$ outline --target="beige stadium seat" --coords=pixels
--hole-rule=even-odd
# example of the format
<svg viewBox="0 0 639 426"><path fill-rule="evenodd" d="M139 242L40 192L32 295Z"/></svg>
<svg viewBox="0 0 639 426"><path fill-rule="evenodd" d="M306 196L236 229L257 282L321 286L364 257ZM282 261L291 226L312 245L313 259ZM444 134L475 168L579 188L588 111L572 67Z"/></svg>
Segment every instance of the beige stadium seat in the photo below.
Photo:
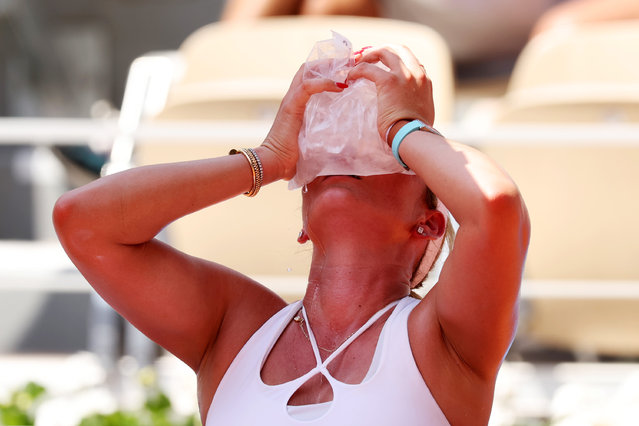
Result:
<svg viewBox="0 0 639 426"><path fill-rule="evenodd" d="M580 122L639 122L639 21L630 20L595 24L574 28L570 31L555 33L541 34L530 41L520 54L512 74L500 120L515 122L535 121Z"/></svg>
<svg viewBox="0 0 639 426"><path fill-rule="evenodd" d="M425 67L433 81L438 124L450 120L453 106L453 76L450 55L441 37L427 27L410 23L382 19L347 17L284 17L266 19L248 23L216 23L203 27L188 37L170 62L174 70L165 105L160 112L153 112L151 121L158 124L217 122L236 127L236 135L242 135L248 123L260 122L268 124L263 134L258 136L250 134L238 141L177 140L146 141L135 146L135 163L140 165L203 158L224 155L233 147L260 145L294 74L309 54L315 42L332 38L331 29L352 41L354 49L370 45L401 44L411 47ZM310 244L302 247L295 241L301 226L301 191L287 191L287 182L278 182L263 188L256 198L240 197L181 219L169 227L168 234L172 244L188 253L216 261L253 276L269 277L281 284L280 291L288 300L300 297L303 293L311 252ZM150 58L141 58L138 69L144 64L152 70L163 67L159 64L149 64ZM128 156L127 149L113 151L124 152L123 158ZM148 98L150 94L141 93L141 97ZM129 76L136 73L133 66Z"/></svg>
<svg viewBox="0 0 639 426"><path fill-rule="evenodd" d="M536 297L532 302L529 321L522 330L539 341L570 349L622 355L639 355L639 299L635 290L639 283L639 189L639 132L636 139L620 143L613 132L601 143L566 144L558 131L557 138L529 145L487 144L481 148L506 168L520 186L531 215L532 235L525 275L528 280L562 280L574 284L573 294L555 298ZM518 58L505 99L495 119L495 125L554 125L635 124L639 122L639 21L587 25L569 32L543 34L530 41ZM603 299L581 297L582 285L590 285L594 281L617 283L628 282L629 295Z"/></svg>
<svg viewBox="0 0 639 426"><path fill-rule="evenodd" d="M410 47L423 64L433 81L437 124L451 120L453 105L453 81L452 64L449 51L443 39L431 29L422 25L400 21L372 18L336 17L280 17L242 23L218 22L201 28L188 37L178 51L185 65L183 73L171 89L165 111L160 115L164 118L203 119L237 118L241 119L272 117L294 74L307 57L315 42L331 38L331 31L336 31L351 41L355 50L364 46L388 44L402 44Z"/></svg>

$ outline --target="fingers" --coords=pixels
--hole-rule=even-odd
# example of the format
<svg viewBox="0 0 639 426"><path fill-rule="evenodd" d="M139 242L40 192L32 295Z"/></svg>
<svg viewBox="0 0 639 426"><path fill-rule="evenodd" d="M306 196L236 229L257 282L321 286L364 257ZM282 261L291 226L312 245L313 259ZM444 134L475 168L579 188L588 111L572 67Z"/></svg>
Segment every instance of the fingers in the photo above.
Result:
<svg viewBox="0 0 639 426"><path fill-rule="evenodd" d="M356 64L349 74L348 80L354 80L358 78L366 78L376 83L376 85L401 82L416 85L416 89L427 87L432 91L432 84L424 66L419 61L415 55L406 46L389 45L368 50L355 56L355 60ZM385 72L384 67L388 69Z"/></svg>
<svg viewBox="0 0 639 426"><path fill-rule="evenodd" d="M419 61L409 49L403 46L389 45L366 50L355 56L356 64L350 72L347 81L352 81L362 78L372 81L377 86L378 110L378 125L381 135L385 135L386 130L399 119L408 118L419 119L430 124L434 118L434 109L432 101L432 85Z"/></svg>
<svg viewBox="0 0 639 426"><path fill-rule="evenodd" d="M298 148L297 144L299 132L303 121L306 105L311 95L323 92L338 92L344 90L345 84L324 78L318 78L304 79L304 66L302 66L296 74L287 93L281 103L277 114L270 131L262 145L275 154L278 166L278 176L286 180L291 179L295 173L298 154Z"/></svg>
<svg viewBox="0 0 639 426"><path fill-rule="evenodd" d="M375 82L381 82L389 77L388 71L373 64L382 63L392 72L399 72L407 78L425 76L425 70L411 51L407 47L396 45L389 45L380 47L366 47L354 53L356 64L348 74L346 81L342 83L318 77L309 78L308 73L304 71L304 64L294 78L294 86L299 85L310 95L324 91L338 92L349 86L347 81L353 81L359 78L365 78ZM320 61L323 66L325 61Z"/></svg>
<svg viewBox="0 0 639 426"><path fill-rule="evenodd" d="M308 99L314 94L322 92L338 92L349 86L345 83L338 82L325 78L304 78L305 69L303 64L295 75L288 91L282 102L282 106L287 106L294 109L299 109L303 110Z"/></svg>
<svg viewBox="0 0 639 426"><path fill-rule="evenodd" d="M393 47L395 46L387 45L386 46L374 47L363 51L355 56L356 63L363 63L361 62L374 63L381 62L389 68L391 69L395 69L401 65L401 59Z"/></svg>
<svg viewBox="0 0 639 426"><path fill-rule="evenodd" d="M377 85L382 84L391 76L388 71L385 70L374 64L366 62L361 62L350 70L346 81L354 81L358 79L363 78L367 79L373 82Z"/></svg>
<svg viewBox="0 0 639 426"><path fill-rule="evenodd" d="M389 45L366 50L358 51L355 56L356 66L349 72L347 81L353 81L359 78L365 78L374 82L378 85L382 85L386 84L396 76L400 77L400 80L405 79L418 81L423 83L427 78L425 69L411 51L407 48L403 46L393 45ZM381 62L386 68L378 66Z"/></svg>
<svg viewBox="0 0 639 426"><path fill-rule="evenodd" d="M315 78L313 79L304 80L302 84L304 90L309 96L318 93L327 91L330 92L338 92L343 90L349 85L346 83L336 82L332 80L324 78Z"/></svg>
<svg viewBox="0 0 639 426"><path fill-rule="evenodd" d="M336 82L332 80L324 78L314 78L310 79L303 79L296 88L295 90L290 91L285 98L284 103L290 103L292 107L302 113L306 107L306 103L308 102L312 95L324 92L341 92L348 86L346 83Z"/></svg>
<svg viewBox="0 0 639 426"><path fill-rule="evenodd" d="M423 69L419 61L412 52L407 47L398 45L387 45L364 51L355 58L357 63L365 62L370 63L374 63L381 62L392 70L399 71L404 71L414 75L422 72Z"/></svg>

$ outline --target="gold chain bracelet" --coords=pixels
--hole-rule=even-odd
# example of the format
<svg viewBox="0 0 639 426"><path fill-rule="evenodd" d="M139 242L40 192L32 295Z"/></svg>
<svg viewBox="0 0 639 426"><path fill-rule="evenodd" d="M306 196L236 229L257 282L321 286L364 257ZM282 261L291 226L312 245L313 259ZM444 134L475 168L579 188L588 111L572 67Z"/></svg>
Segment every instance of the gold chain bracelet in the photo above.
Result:
<svg viewBox="0 0 639 426"><path fill-rule="evenodd" d="M263 169L262 164L255 150L251 148L241 148L239 149L233 149L229 151L229 155L232 155L240 153L243 154L248 161L251 168L253 181L251 189L243 194L249 197L254 197L259 191L262 185L263 181Z"/></svg>

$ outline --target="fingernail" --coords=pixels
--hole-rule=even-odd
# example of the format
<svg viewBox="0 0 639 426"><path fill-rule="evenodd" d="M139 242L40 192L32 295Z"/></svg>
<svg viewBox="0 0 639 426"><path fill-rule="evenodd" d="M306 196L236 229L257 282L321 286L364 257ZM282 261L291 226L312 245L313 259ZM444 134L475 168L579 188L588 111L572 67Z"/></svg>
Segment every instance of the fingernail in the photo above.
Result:
<svg viewBox="0 0 639 426"><path fill-rule="evenodd" d="M354 53L362 53L364 50L372 48L372 46L366 46L357 51Z"/></svg>
<svg viewBox="0 0 639 426"><path fill-rule="evenodd" d="M335 83L337 87L344 89L348 87L348 84L339 82L337 82Z"/></svg>

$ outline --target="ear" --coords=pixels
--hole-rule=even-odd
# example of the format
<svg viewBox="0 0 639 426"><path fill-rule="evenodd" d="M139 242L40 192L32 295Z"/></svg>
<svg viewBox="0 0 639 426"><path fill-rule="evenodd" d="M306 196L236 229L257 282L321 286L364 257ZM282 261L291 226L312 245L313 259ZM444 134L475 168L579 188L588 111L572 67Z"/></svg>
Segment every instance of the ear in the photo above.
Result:
<svg viewBox="0 0 639 426"><path fill-rule="evenodd" d="M305 244L310 239L308 235L303 228L302 230L300 230L297 240L297 242L301 244Z"/></svg>
<svg viewBox="0 0 639 426"><path fill-rule="evenodd" d="M425 216L420 219L413 229L413 235L414 235L420 238L425 238L431 240L435 240L441 237L445 233L446 227L446 220L443 213L438 210L430 210L426 212Z"/></svg>

